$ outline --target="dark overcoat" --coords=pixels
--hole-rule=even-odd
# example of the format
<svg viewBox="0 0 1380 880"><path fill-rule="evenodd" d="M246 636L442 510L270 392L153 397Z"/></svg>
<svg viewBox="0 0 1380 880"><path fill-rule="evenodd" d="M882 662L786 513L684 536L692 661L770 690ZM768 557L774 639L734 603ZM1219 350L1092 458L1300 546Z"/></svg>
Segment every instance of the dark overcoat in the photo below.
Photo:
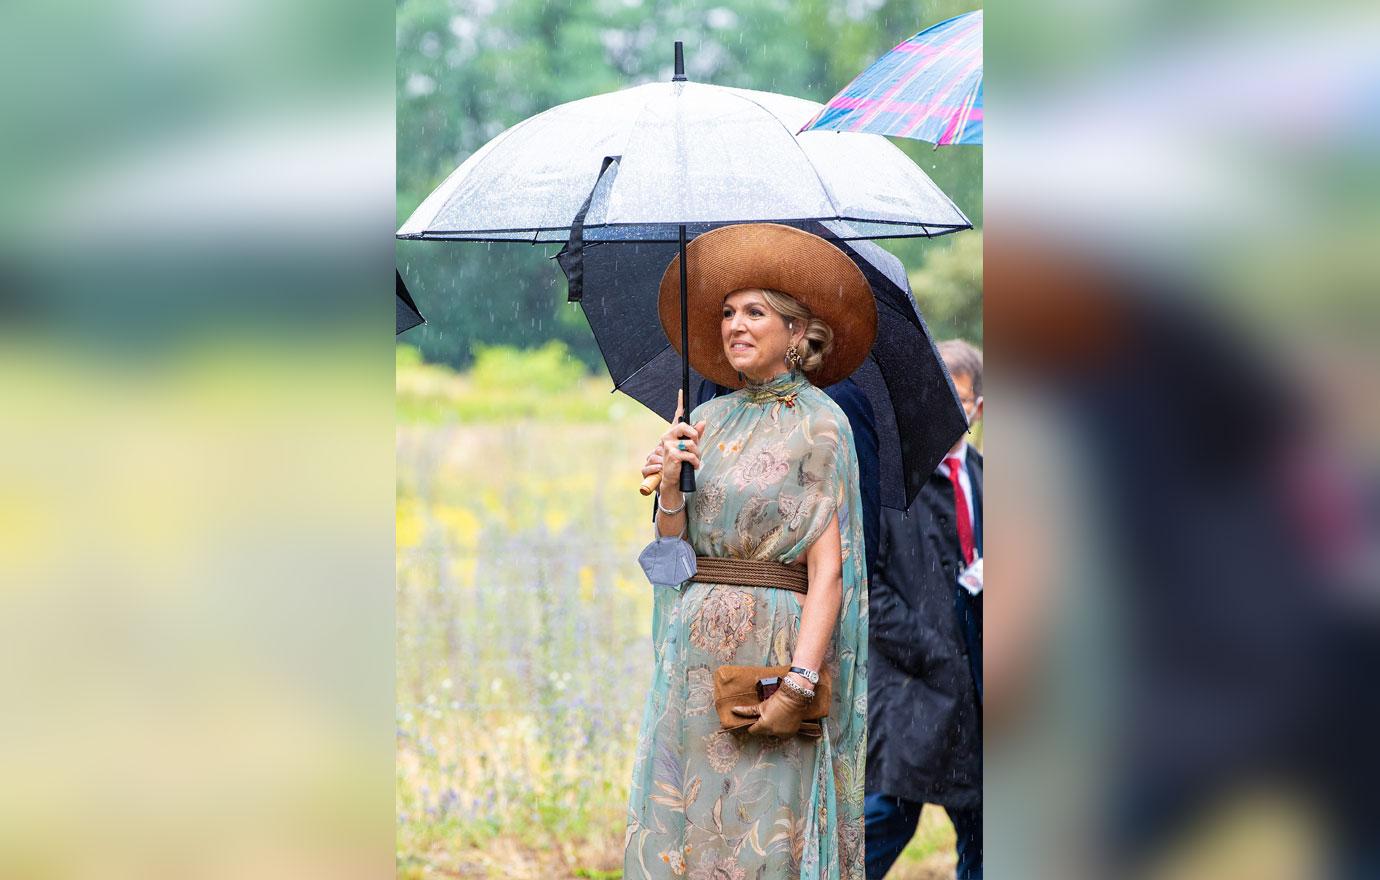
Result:
<svg viewBox="0 0 1380 880"><path fill-rule="evenodd" d="M981 597L969 597L956 582L964 565L957 535L954 492L948 478L935 472L927 481L908 512L882 508L877 564L870 581L869 622L869 742L866 775L866 791L967 810L981 805L981 713L980 709ZM968 448L967 467L975 498L975 544L982 548L982 455Z"/></svg>

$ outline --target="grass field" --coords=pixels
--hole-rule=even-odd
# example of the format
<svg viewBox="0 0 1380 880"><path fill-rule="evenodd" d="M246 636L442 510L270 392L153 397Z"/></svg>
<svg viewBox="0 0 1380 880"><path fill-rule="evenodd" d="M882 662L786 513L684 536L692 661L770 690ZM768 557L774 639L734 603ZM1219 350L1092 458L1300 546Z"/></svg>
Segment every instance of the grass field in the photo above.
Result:
<svg viewBox="0 0 1380 880"><path fill-rule="evenodd" d="M401 349L398 373L397 484L397 868L399 877L612 878L620 876L627 788L642 702L649 677L651 596L635 558L650 536L650 503L636 492L641 460L665 423L630 399L608 393L608 379L590 379L550 352L531 357L496 351L465 376L419 362ZM953 876L952 832L941 812L926 811L921 830L890 876L907 880Z"/></svg>

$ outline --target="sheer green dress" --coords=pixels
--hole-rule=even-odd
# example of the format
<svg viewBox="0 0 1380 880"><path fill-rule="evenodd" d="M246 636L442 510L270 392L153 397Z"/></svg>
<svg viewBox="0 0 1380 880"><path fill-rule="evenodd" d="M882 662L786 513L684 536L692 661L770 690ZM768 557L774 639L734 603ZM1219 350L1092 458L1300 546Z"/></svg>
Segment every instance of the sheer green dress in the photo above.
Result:
<svg viewBox="0 0 1380 880"><path fill-rule="evenodd" d="M824 663L833 677L833 699L822 738L779 739L721 730L713 704L712 672L719 665L772 665L790 662L800 625L802 596L785 590L696 583L654 588L653 634L655 667L635 757L625 850L625 880L678 877L705 880L863 880L863 814L866 719L867 592L857 463L849 422L835 403L801 376L791 373L707 402L692 412L692 422L707 421L696 491L687 501L688 537L698 555L803 563L806 552L837 513L842 547L842 608Z"/></svg>

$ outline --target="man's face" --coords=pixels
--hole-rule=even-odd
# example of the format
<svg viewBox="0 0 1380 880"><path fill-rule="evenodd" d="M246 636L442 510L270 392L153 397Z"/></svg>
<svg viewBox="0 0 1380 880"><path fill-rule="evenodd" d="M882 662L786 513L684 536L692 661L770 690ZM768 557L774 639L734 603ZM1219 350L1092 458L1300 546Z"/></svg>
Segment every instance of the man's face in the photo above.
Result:
<svg viewBox="0 0 1380 880"><path fill-rule="evenodd" d="M972 376L967 374L957 374L952 377L959 399L969 423L970 427L982 418L983 404L983 398L974 394ZM952 451L956 452L966 440L966 435L955 444Z"/></svg>

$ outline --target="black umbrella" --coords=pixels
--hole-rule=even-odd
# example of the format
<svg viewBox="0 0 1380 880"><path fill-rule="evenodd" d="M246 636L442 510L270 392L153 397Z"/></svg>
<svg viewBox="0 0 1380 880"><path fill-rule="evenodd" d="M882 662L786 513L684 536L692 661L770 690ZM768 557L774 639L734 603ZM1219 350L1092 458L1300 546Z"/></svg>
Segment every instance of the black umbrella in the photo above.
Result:
<svg viewBox="0 0 1380 880"><path fill-rule="evenodd" d="M923 483L968 426L954 388L909 288L905 270L898 259L872 242L841 240L849 229L817 223L804 225L805 229L832 241L854 260L870 283L878 306L878 336L867 359L851 378L866 393L874 411L880 450L881 503L889 507L906 510ZM581 252L568 247L557 257L569 280L582 286L580 301L616 387L670 421L682 381L682 360L666 338L657 310L658 286L668 263L679 253L678 244L641 242L615 245L585 244Z"/></svg>
<svg viewBox="0 0 1380 880"><path fill-rule="evenodd" d="M425 319L421 316L410 294L400 273L395 268L396 314L396 327L395 336L420 324L426 323Z"/></svg>

